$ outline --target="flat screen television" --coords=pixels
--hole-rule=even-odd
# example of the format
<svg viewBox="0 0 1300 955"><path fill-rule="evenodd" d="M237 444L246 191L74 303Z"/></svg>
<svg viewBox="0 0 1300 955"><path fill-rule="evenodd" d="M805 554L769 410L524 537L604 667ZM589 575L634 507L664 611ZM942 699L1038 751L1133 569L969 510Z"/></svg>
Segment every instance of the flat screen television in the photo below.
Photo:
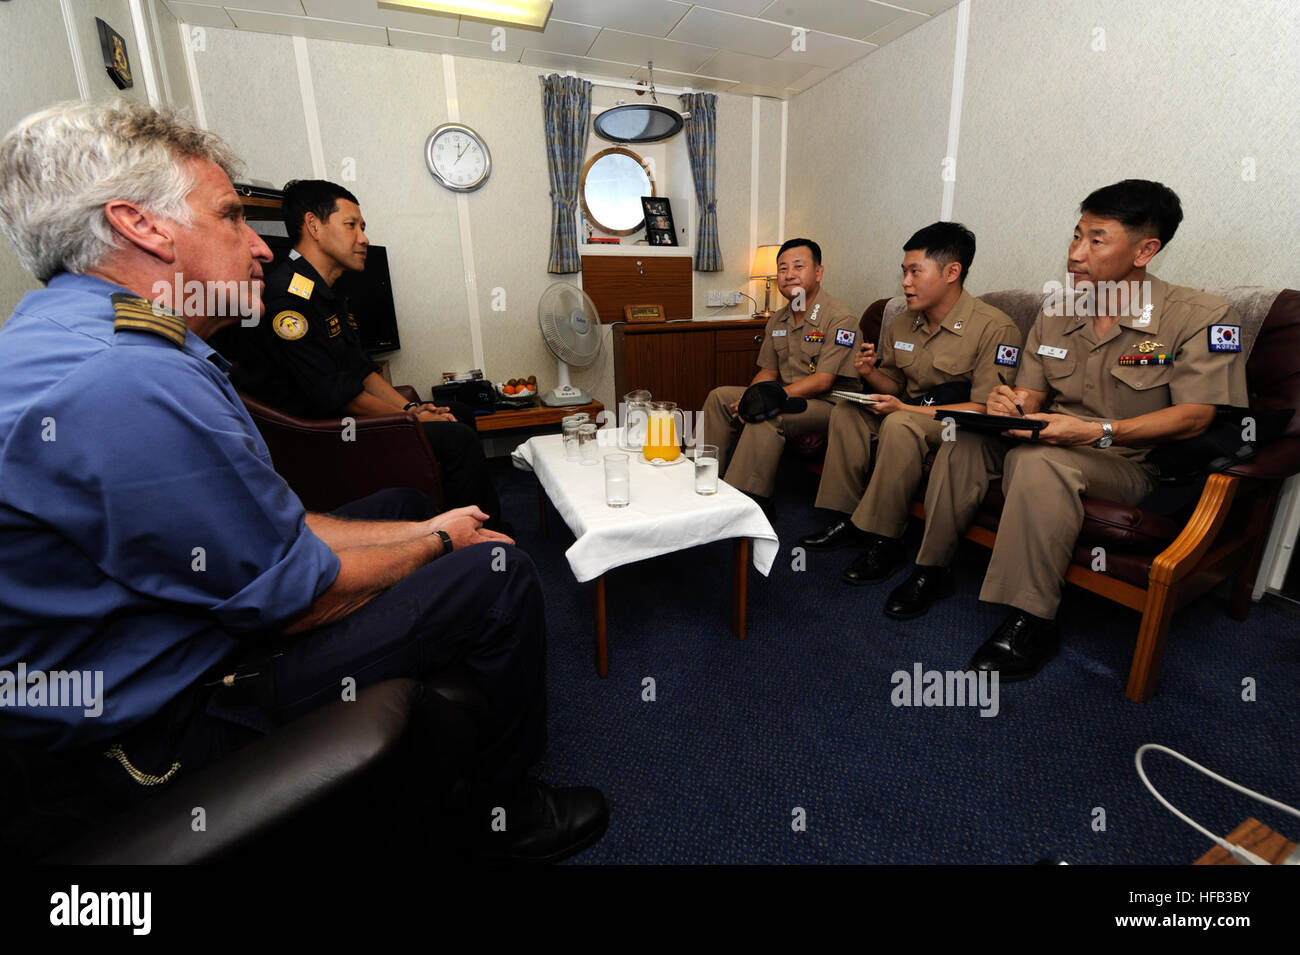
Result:
<svg viewBox="0 0 1300 955"><path fill-rule="evenodd" d="M370 355L400 349L400 337L395 312L386 246L369 245L365 269L361 272L344 272L334 286L336 292L346 298L356 321L362 347ZM274 254L273 268L286 260L291 247L287 236L261 236Z"/></svg>

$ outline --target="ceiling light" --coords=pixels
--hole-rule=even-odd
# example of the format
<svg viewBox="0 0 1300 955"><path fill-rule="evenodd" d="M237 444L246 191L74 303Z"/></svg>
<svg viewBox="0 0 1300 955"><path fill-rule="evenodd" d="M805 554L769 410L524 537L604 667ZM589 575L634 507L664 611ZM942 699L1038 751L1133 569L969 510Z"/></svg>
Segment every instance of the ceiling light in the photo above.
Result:
<svg viewBox="0 0 1300 955"><path fill-rule="evenodd" d="M404 11L414 11L454 15L539 29L543 29L551 12L552 0L379 0L378 7L386 9Z"/></svg>

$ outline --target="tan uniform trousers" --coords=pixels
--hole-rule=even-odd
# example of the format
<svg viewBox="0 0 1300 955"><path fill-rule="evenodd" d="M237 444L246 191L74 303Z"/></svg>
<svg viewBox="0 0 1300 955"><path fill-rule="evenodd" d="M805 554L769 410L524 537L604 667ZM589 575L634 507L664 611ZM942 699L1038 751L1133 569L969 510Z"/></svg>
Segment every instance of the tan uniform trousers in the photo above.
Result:
<svg viewBox="0 0 1300 955"><path fill-rule="evenodd" d="M867 409L843 400L831 413L826 457L815 503L817 507L850 514L852 523L861 530L891 538L900 538L905 531L911 502L922 479L924 460L928 452L940 447L943 425L928 414L899 410L881 418ZM878 439L874 476L871 472L872 438Z"/></svg>
<svg viewBox="0 0 1300 955"><path fill-rule="evenodd" d="M1002 473L1005 504L999 522L995 544L979 599L1009 605L1041 618L1055 618L1062 586L1084 518L1083 494L1134 507L1156 486L1148 468L1116 453L1087 446L1066 448L1029 443L1011 445L995 437L958 432L957 440L943 443L930 474L925 501L926 528L916 564L927 566L946 566L953 560L961 534L971 524L993 478Z"/></svg>
<svg viewBox="0 0 1300 955"><path fill-rule="evenodd" d="M772 495L781 455L787 439L807 432L826 430L833 404L818 398L808 399L808 409L798 414L782 414L763 422L752 424L743 424L732 419L728 405L737 401L746 390L744 386L723 386L714 389L706 399L701 427L703 443L717 444L725 479L733 487L757 496L768 497ZM725 459L733 437L739 428L740 434L728 464Z"/></svg>

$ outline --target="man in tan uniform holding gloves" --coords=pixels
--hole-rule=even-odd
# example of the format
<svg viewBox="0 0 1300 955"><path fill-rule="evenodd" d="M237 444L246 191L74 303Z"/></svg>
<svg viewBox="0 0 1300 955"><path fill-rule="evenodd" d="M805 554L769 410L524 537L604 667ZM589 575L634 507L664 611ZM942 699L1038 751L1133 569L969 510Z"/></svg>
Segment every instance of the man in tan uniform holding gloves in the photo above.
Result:
<svg viewBox="0 0 1300 955"><path fill-rule="evenodd" d="M1084 518L1083 494L1135 506L1154 489L1153 468L1144 460L1152 445L1198 436L1211 425L1218 406L1245 407L1248 403L1238 317L1222 299L1160 281L1146 272L1148 262L1171 240L1183 215L1178 197L1162 183L1128 180L1094 191L1083 202L1068 254L1068 271L1084 301L1049 302L1028 336L1016 387L997 386L987 400L989 414L1020 415L1047 422L1033 444L964 432L940 448L925 494L926 530L912 577L889 597L889 605L918 617L952 580L948 566L992 479L1001 473L1005 503L980 600L1009 605L1010 614L970 661L974 670L998 671L1002 682L1031 678L1060 651L1055 619L1062 586ZM1007 436L1027 440L1032 433L1013 429Z"/></svg>
<svg viewBox="0 0 1300 955"><path fill-rule="evenodd" d="M806 398L807 408L797 413L782 413L759 423L741 423L736 411L745 387L733 386L716 387L705 401L702 424L703 440L718 445L720 456L724 456L736 428L742 429L724 476L728 483L765 503L771 496L780 459L787 438L810 431L825 430L834 403L828 392L834 389L860 390L853 366L858 334L858 315L822 289L821 247L811 239L797 238L786 241L777 252L778 290L790 302L768 321L757 362L759 369L750 386L767 381L780 382L788 398Z"/></svg>
<svg viewBox="0 0 1300 955"><path fill-rule="evenodd" d="M901 538L907 524L910 504L922 478L925 455L939 447L943 435L942 412L956 410L984 412L986 396L998 383L999 373L1010 382L1016 373L1023 335L1005 313L972 297L963 287L977 247L974 234L957 222L936 222L916 232L903 246L902 286L907 306L883 331L878 364L873 344L864 342L854 364L876 403L864 406L845 400L836 405L831 415L827 453L815 505L843 515L824 530L800 539L800 544L812 550L828 550L853 541L865 541L867 548L842 574L845 582L857 585L878 583L901 569L906 556ZM871 443L878 438L876 473L871 478Z"/></svg>

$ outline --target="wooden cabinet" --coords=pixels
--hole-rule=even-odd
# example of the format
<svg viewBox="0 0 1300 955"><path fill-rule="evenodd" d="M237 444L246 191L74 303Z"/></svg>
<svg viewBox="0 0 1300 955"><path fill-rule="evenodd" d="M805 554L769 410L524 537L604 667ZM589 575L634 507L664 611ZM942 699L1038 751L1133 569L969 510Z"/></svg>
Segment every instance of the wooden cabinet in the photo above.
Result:
<svg viewBox="0 0 1300 955"><path fill-rule="evenodd" d="M757 371L756 361L764 333L766 321L748 319L698 322L674 322L652 325L617 325L614 330L614 360L616 400L637 387L648 389L656 399L675 401L684 411L701 412L707 394L717 385L747 385Z"/></svg>
<svg viewBox="0 0 1300 955"><path fill-rule="evenodd" d="M668 321L690 319L693 313L692 296L692 261L689 256L623 255L583 254L582 259L582 288L591 298L603 323L623 321L625 305L650 304L662 305Z"/></svg>

